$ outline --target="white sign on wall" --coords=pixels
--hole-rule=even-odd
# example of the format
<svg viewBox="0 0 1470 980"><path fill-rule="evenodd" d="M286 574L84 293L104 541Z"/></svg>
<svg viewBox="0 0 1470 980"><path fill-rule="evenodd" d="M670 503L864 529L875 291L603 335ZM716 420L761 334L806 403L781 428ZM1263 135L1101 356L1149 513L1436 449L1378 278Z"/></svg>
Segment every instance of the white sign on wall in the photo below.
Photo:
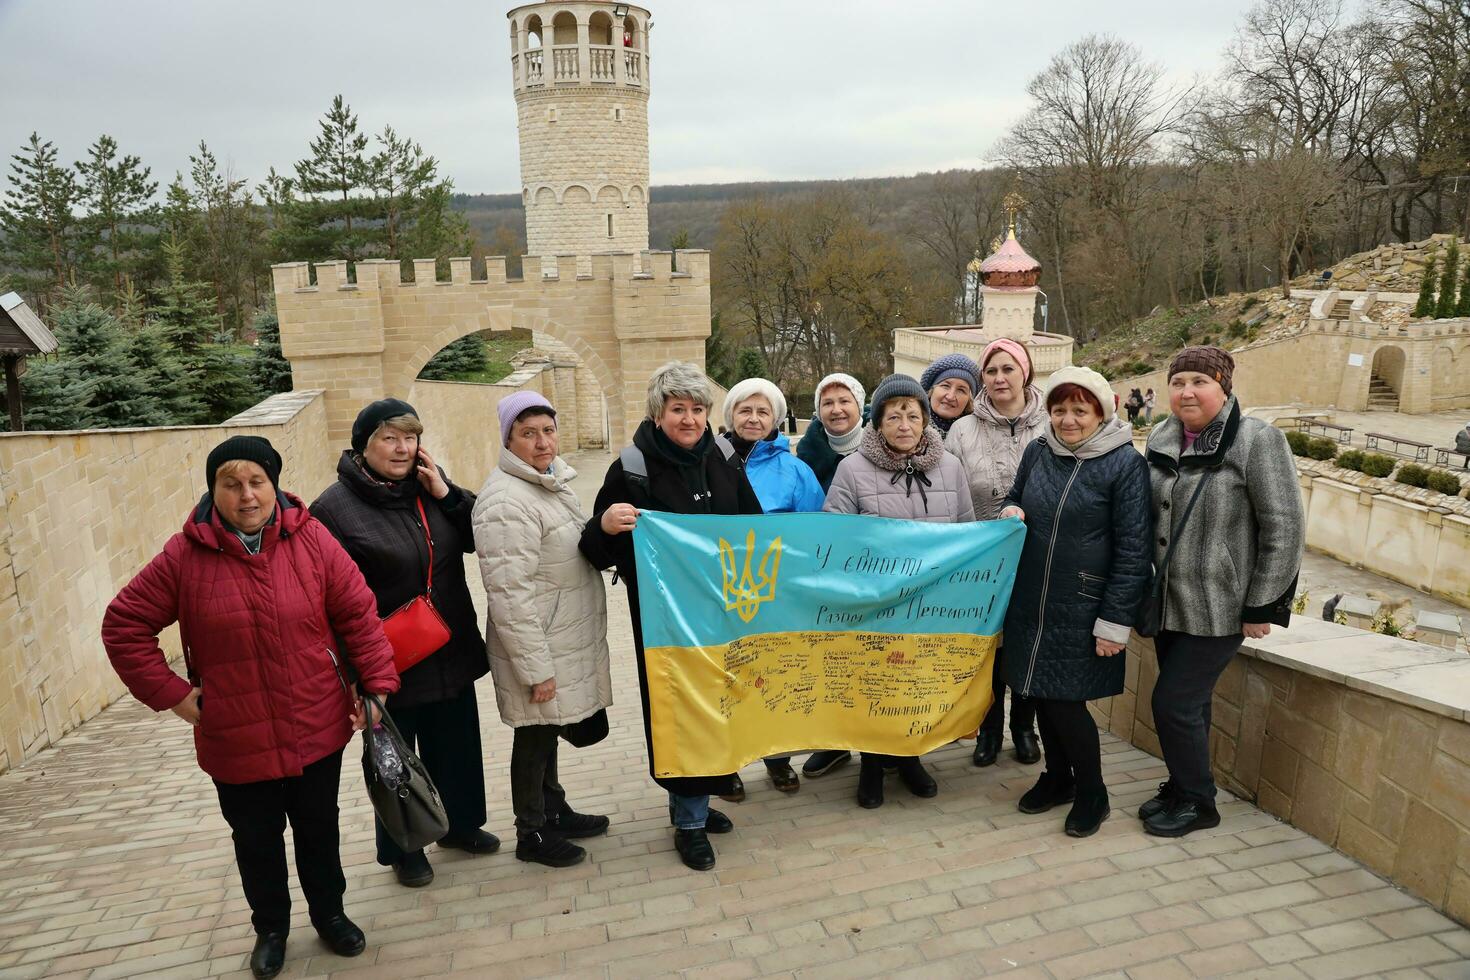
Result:
<svg viewBox="0 0 1470 980"><path fill-rule="evenodd" d="M1353 353L1348 355L1348 365L1351 367L1361 367L1364 363L1364 356L1359 353Z"/></svg>

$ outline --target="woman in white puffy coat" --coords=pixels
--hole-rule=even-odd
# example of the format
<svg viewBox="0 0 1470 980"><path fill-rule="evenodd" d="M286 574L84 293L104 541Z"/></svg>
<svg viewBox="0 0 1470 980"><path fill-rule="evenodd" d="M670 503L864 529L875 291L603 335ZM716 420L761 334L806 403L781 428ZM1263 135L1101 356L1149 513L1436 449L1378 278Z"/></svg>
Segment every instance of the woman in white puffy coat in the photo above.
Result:
<svg viewBox="0 0 1470 980"><path fill-rule="evenodd" d="M476 548L488 600L487 647L501 720L515 729L511 763L511 785L519 859L561 868L582 861L586 851L568 840L604 833L609 818L573 812L557 779L557 746L566 726L588 719L612 703L604 585L601 574L581 555L578 546L587 519L570 484L576 473L558 456L555 409L536 392L517 392L497 405L504 446L498 464L479 494L472 517Z"/></svg>

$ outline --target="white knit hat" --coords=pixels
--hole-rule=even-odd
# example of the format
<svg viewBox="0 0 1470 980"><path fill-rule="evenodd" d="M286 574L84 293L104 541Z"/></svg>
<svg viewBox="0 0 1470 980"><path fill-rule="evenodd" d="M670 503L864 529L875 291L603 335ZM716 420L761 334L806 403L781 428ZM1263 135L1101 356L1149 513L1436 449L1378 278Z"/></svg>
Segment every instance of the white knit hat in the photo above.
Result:
<svg viewBox="0 0 1470 980"><path fill-rule="evenodd" d="M785 398L777 387L771 382L762 378L749 378L739 382L730 389L723 404L723 416L726 429L734 432L734 410L742 402L756 395L765 397L772 407L773 415L773 424L778 427L787 414L787 403Z"/></svg>
<svg viewBox="0 0 1470 980"><path fill-rule="evenodd" d="M822 394L828 388L834 385L839 385L848 389L857 403L860 412L865 403L866 393L862 384L853 376L842 373L834 373L823 377L816 387L814 395L814 411L819 413Z"/></svg>
<svg viewBox="0 0 1470 980"><path fill-rule="evenodd" d="M1089 368L1074 365L1059 369L1048 378L1046 390L1046 402L1049 409L1051 393L1058 387L1065 384L1079 385L1093 394L1097 399L1102 408L1102 421L1105 423L1115 416L1117 400L1110 384L1102 374Z"/></svg>

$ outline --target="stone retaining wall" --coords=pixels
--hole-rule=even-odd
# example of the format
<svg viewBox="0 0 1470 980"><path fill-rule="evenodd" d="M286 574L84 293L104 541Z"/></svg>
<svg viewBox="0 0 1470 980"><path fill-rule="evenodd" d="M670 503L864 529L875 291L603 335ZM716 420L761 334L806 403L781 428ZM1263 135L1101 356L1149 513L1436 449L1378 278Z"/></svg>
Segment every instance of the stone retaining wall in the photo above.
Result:
<svg viewBox="0 0 1470 980"><path fill-rule="evenodd" d="M1248 641L1216 687L1212 715L1211 745L1216 779L1221 786L1348 854L1462 922L1470 923L1470 665L1470 660L1454 653L1310 619L1294 618L1291 630L1276 630L1265 640ZM1101 727L1156 755L1160 754L1150 701L1158 671L1152 641L1135 637L1129 642L1125 693L1090 705Z"/></svg>
<svg viewBox="0 0 1470 980"><path fill-rule="evenodd" d="M232 434L256 434L268 437L285 458L282 486L309 499L332 478L332 455L327 447L325 403L319 390L280 394L219 426L10 433L0 434L0 772L38 752L121 696L125 689L108 665L99 638L102 615L113 596L180 529L202 489L208 450ZM171 658L179 653L176 629L169 629L162 644Z"/></svg>

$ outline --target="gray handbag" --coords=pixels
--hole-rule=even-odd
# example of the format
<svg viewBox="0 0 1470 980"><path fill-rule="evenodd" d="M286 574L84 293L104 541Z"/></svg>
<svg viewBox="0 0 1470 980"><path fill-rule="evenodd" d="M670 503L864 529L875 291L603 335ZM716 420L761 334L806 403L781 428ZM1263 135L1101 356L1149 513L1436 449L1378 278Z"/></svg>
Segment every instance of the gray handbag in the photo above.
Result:
<svg viewBox="0 0 1470 980"><path fill-rule="evenodd" d="M449 824L444 804L423 763L409 748L379 698L365 691L361 698L377 708L380 723L364 728L362 765L370 799L378 820L391 840L406 852L416 851L447 836ZM335 653L329 650L340 684L351 702L352 696Z"/></svg>

